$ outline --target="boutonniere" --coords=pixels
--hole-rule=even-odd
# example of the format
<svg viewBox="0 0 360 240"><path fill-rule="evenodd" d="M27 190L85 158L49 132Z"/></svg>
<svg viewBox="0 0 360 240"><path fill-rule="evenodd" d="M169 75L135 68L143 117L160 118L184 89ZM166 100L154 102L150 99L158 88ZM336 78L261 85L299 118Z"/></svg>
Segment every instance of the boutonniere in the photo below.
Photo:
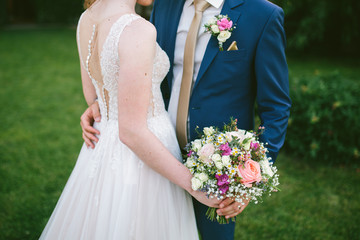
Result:
<svg viewBox="0 0 360 240"><path fill-rule="evenodd" d="M227 39L231 38L231 32L236 28L233 24L233 23L227 15L216 15L216 16L212 18L204 25L205 29L205 32L207 32L216 37L218 41L220 51L223 51L223 43L225 43Z"/></svg>

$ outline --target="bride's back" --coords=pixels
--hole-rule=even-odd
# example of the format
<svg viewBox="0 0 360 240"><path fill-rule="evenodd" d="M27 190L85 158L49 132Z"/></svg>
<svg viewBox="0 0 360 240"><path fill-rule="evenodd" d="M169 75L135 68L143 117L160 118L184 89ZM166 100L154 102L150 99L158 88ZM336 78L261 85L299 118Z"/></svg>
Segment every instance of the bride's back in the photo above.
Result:
<svg viewBox="0 0 360 240"><path fill-rule="evenodd" d="M149 117L156 115L165 111L160 90L160 85L169 70L170 65L169 60L166 54L156 43L156 30L152 24L134 13L134 12L120 4L114 4L100 5L101 1L84 12L79 21L78 28L78 45L80 58L83 66L95 87L96 92L102 117L104 117L109 120L117 120L118 116L118 79L125 79L124 85L127 81L131 81L126 77L120 77L120 68L124 76L129 73L126 71L129 61L134 67L142 59L149 59L145 64L152 64L152 72L149 74L145 73L145 80L149 76L153 85L149 102L148 109ZM139 68L134 68L130 71L137 73ZM139 80L144 78L144 75L138 75Z"/></svg>
<svg viewBox="0 0 360 240"><path fill-rule="evenodd" d="M80 18L77 30L77 39L80 59L82 66L87 72L96 90L101 110L108 120L110 116L116 117L117 109L111 109L116 107L116 92L112 93L111 89L116 89L117 85L114 73L117 72L115 59L117 56L117 44L121 28L136 17L134 14L128 14L132 12L127 6L116 1L109 3L103 4L102 1L97 1L89 8L84 12ZM119 27L114 31L112 28L116 22ZM122 18L122 22L117 21Z"/></svg>
<svg viewBox="0 0 360 240"><path fill-rule="evenodd" d="M130 9L119 1L114 1L114 3L109 3L105 4L101 1L97 1L83 13L80 19L78 29L78 33L79 47L81 60L85 63L88 52L89 41L91 40L94 44L93 49L93 53L100 52L102 47L111 28L114 23L119 17L128 13L132 13L131 9ZM94 24L95 26L96 29L94 29ZM94 55L92 58L95 59Z"/></svg>

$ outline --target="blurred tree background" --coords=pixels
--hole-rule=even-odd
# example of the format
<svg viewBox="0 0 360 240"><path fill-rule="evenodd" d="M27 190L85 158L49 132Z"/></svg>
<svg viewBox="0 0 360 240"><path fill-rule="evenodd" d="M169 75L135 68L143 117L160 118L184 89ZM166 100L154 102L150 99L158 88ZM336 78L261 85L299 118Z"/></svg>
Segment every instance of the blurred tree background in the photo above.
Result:
<svg viewBox="0 0 360 240"><path fill-rule="evenodd" d="M360 14L360 2L353 0L344 0L340 2L332 0L320 0L316 1L304 0L300 1L292 0L271 0L276 4L282 7L285 13L285 25L288 41L288 50L295 52L302 52L320 54L354 56L360 53ZM83 0L66 0L58 1L36 0L0 0L0 25L4 26L11 24L33 23L38 24L76 24L80 14L83 10L82 4ZM152 7L145 7L137 6L138 13L148 18Z"/></svg>
<svg viewBox="0 0 360 240"><path fill-rule="evenodd" d="M326 53L339 55L343 54L348 55L359 54L360 50L359 44L360 40L360 16L358 13L360 10L360 2L353 0L344 0L340 2L332 0L319 0L315 1L305 0L300 1L290 0L271 0L276 4L282 7L285 13L285 28L288 39L288 43L289 49L311 51L315 53Z"/></svg>
<svg viewBox="0 0 360 240"><path fill-rule="evenodd" d="M0 26L4 26L16 24L37 24L42 25L47 24L72 25L76 24L83 10L83 0L66 0L58 1L36 0L0 0ZM137 6L138 13L148 18L151 11L151 7L147 7Z"/></svg>

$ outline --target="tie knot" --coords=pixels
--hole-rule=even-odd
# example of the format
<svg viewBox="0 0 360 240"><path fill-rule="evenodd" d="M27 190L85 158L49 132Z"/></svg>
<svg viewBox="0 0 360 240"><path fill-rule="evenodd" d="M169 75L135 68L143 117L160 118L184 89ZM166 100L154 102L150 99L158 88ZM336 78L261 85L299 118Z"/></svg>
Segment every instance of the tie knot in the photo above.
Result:
<svg viewBox="0 0 360 240"><path fill-rule="evenodd" d="M194 0L195 11L202 12L206 10L210 5L206 0Z"/></svg>

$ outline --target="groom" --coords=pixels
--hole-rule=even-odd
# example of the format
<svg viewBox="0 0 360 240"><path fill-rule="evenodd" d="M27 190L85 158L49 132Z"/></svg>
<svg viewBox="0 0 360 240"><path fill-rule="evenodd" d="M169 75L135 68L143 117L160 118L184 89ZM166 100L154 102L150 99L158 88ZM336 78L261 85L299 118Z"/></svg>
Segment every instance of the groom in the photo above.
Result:
<svg viewBox="0 0 360 240"><path fill-rule="evenodd" d="M288 71L285 55L285 36L283 26L283 10L266 0L155 0L151 20L158 32L157 40L162 49L168 54L171 65L170 70L162 85L163 96L172 121L176 128L179 141L181 146L197 137L195 131L196 125L201 129L207 126L215 126L222 127L224 123L228 123L231 116L238 119L238 128L250 130L254 128L254 120L255 102L257 106L257 111L265 131L261 137L262 141L268 143L269 155L274 162L284 141L291 103L289 96ZM203 240L218 239L234 239L235 224L231 223L223 225L208 220L205 215L207 207L195 201L194 205L198 228ZM223 43L224 51L220 51L217 38L204 31L204 24L218 14L227 15L236 27L233 31L231 37ZM98 119L99 113L96 104L88 108L82 116L81 124L84 132L83 136L88 145L93 145L90 140L97 141L93 134L95 130L91 128L92 118ZM219 214L230 216L238 215L246 207L227 199L218 211Z"/></svg>

